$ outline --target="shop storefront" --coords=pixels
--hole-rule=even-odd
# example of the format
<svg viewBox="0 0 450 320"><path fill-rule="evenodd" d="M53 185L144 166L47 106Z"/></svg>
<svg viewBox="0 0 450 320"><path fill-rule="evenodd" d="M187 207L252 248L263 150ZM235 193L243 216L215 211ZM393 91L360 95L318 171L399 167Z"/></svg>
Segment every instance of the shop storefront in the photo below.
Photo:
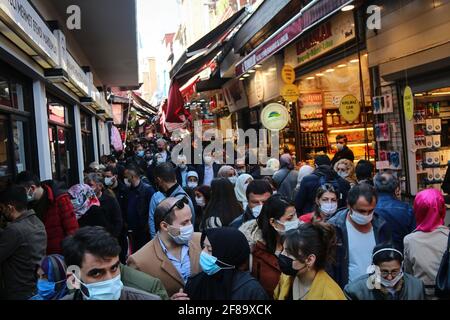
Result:
<svg viewBox="0 0 450 320"><path fill-rule="evenodd" d="M331 159L336 152L335 144L337 135L345 135L348 140L348 146L353 152L355 156L355 164L362 159L374 161L375 151L372 143L374 134L373 125L373 113L370 92L370 80L366 53L358 50L354 17L352 12L341 12L313 29L285 49L285 62L296 69L296 85L300 94L296 110L299 133L299 139L297 143L301 160L311 162L318 154L327 154Z"/></svg>
<svg viewBox="0 0 450 320"><path fill-rule="evenodd" d="M386 169L393 169L403 181L403 192L407 195L415 195L421 190L428 188L440 189L450 158L450 60L448 56L450 49L450 5L448 1L435 4L428 2L414 0L404 4L384 0L382 14L383 28L376 33L370 32L366 38L374 90L373 98L377 103L376 129L380 132L377 138L378 151L377 168L381 170Z"/></svg>
<svg viewBox="0 0 450 320"><path fill-rule="evenodd" d="M0 184L3 186L14 179L15 175L24 170L35 170L36 161L35 142L33 139L34 124L32 96L32 81L0 61L0 147Z"/></svg>

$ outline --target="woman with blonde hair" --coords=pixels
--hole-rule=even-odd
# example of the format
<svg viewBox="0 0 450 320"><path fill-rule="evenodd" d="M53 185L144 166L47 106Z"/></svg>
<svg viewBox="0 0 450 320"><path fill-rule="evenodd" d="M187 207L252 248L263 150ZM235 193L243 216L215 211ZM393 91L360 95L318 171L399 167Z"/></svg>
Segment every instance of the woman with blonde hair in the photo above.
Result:
<svg viewBox="0 0 450 320"><path fill-rule="evenodd" d="M337 161L334 166L333 168L338 174L340 176L348 182L349 182L350 186L352 187L357 184L357 179L355 173L355 167L353 162L347 159L342 159L338 161Z"/></svg>

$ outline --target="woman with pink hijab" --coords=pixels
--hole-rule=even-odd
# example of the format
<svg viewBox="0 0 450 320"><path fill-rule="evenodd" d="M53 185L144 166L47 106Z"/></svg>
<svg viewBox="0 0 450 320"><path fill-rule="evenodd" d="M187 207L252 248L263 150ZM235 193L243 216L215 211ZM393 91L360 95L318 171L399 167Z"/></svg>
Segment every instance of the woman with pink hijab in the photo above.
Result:
<svg viewBox="0 0 450 320"><path fill-rule="evenodd" d="M444 198L441 192L435 189L427 189L417 193L414 203L414 212L416 220L416 229L404 238L404 271L422 280L425 286L425 291L426 299L436 299L434 291L435 280L443 254L446 251L449 234L449 229L444 224L446 212L446 208Z"/></svg>

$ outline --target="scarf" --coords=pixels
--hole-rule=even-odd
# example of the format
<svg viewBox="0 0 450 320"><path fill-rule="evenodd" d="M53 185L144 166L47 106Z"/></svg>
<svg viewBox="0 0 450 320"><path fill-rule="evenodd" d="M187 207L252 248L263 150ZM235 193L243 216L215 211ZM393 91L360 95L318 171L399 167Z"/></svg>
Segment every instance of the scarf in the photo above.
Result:
<svg viewBox="0 0 450 320"><path fill-rule="evenodd" d="M414 203L414 212L416 220L416 230L424 232L432 232L438 227L444 224L446 212L446 208L444 199L440 191L433 189L427 189L418 193L415 198Z"/></svg>
<svg viewBox="0 0 450 320"><path fill-rule="evenodd" d="M100 206L100 203L93 189L89 186L85 184L78 184L71 187L68 192L72 199L72 202L76 216L77 220L78 220L93 206Z"/></svg>

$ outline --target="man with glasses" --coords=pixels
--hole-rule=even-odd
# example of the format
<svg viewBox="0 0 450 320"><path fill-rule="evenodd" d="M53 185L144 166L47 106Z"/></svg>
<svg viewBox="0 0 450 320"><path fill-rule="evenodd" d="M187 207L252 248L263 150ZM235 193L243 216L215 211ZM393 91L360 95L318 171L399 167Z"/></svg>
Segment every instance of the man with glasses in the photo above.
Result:
<svg viewBox="0 0 450 320"><path fill-rule="evenodd" d="M391 232L384 219L374 212L377 202L378 197L374 188L367 184L355 185L349 192L347 198L348 204L348 208L337 213L327 222L335 226L337 237L337 245L336 260L329 273L342 288L361 276L367 273L367 268L371 265L373 248L378 244L391 240Z"/></svg>
<svg viewBox="0 0 450 320"><path fill-rule="evenodd" d="M136 253L129 257L127 261L128 265L161 280L171 299L188 299L186 294L182 292L188 277L194 275L200 271L199 262L199 258L201 250L200 241L201 233L194 233L192 221L192 214L187 197L183 196L178 198L170 197L162 201L156 208L154 218L155 228L157 232L156 236Z"/></svg>

